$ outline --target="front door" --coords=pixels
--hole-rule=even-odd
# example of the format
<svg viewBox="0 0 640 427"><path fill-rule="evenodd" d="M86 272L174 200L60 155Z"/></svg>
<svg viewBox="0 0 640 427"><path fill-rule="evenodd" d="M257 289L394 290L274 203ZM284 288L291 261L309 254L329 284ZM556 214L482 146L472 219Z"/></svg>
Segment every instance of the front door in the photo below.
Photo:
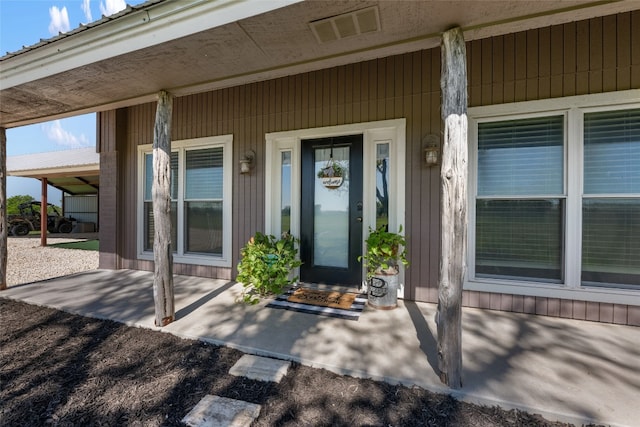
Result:
<svg viewBox="0 0 640 427"><path fill-rule="evenodd" d="M301 195L300 256L303 263L300 269L300 278L302 282L342 285L359 287L362 279L362 267L358 259L362 250L362 217L363 213L362 194L362 142L362 134L318 139L303 140L301 146Z"/></svg>

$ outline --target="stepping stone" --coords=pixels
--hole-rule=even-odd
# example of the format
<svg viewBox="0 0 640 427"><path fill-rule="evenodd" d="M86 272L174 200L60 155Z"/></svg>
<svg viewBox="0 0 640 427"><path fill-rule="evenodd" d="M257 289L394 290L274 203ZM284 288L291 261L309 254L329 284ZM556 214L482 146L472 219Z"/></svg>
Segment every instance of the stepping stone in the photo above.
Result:
<svg viewBox="0 0 640 427"><path fill-rule="evenodd" d="M244 427L250 425L259 415L261 409L260 405L213 395L206 395L181 421L191 427Z"/></svg>
<svg viewBox="0 0 640 427"><path fill-rule="evenodd" d="M230 375L241 376L262 381L267 381L279 383L286 374L290 365L290 362L263 357L244 354L229 371Z"/></svg>

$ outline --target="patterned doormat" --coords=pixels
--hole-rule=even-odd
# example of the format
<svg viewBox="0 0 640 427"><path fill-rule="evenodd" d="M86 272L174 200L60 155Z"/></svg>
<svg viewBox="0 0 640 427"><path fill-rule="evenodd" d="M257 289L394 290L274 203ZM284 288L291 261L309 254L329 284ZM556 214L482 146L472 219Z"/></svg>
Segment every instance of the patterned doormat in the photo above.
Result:
<svg viewBox="0 0 640 427"><path fill-rule="evenodd" d="M305 288L294 288L279 296L273 301L266 305L267 307L283 309L320 315L331 317L335 317L352 320L357 320L363 310L367 300L366 295L361 295L354 293L342 293L334 291L327 291Z"/></svg>

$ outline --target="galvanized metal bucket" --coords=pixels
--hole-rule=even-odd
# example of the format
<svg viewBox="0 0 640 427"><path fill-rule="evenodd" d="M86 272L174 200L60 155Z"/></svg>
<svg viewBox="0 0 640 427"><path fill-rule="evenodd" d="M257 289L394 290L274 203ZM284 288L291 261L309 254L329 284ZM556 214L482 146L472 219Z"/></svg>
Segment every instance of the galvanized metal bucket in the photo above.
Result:
<svg viewBox="0 0 640 427"><path fill-rule="evenodd" d="M392 309L397 307L398 274L394 274L392 275L376 275L369 280L368 285L368 304L377 309Z"/></svg>

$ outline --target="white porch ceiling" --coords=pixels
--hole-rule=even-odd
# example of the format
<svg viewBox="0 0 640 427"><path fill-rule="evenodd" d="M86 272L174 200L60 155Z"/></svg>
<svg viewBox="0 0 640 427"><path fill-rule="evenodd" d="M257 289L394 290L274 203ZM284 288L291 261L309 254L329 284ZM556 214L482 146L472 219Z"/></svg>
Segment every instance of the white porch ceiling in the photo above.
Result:
<svg viewBox="0 0 640 427"><path fill-rule="evenodd" d="M603 1L576 0L522 1L439 1L435 0L405 1L292 0L231 2L227 0L205 1L155 0L102 23L0 58L0 126L12 127L154 100L159 90L164 89L178 96L278 77L437 46L440 34L455 25L462 27L468 40L639 9L640 4L637 0ZM381 30L319 44L310 26L311 22L371 7L378 7Z"/></svg>

